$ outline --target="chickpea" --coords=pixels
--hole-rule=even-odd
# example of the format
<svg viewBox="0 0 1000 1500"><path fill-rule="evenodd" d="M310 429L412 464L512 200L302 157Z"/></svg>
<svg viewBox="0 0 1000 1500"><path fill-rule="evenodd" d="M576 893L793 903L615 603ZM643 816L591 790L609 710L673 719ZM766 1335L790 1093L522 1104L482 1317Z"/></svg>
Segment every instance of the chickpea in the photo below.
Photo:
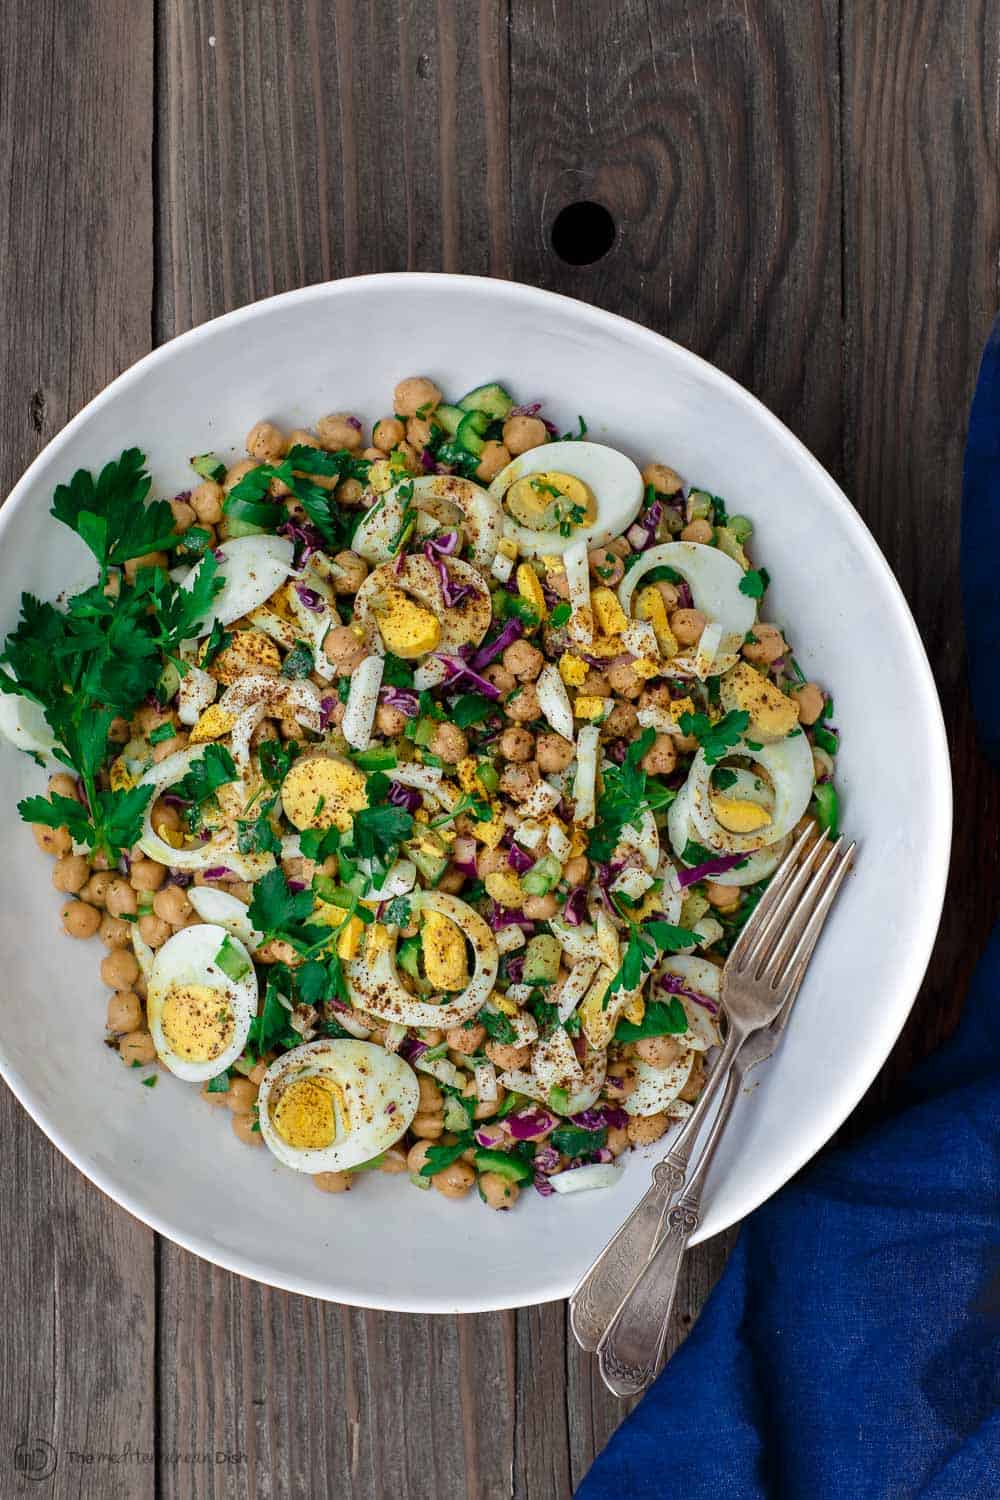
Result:
<svg viewBox="0 0 1000 1500"><path fill-rule="evenodd" d="M83 901L74 900L67 903L62 910L62 919L64 930L72 937L80 939L88 939L96 933L100 922L100 912Z"/></svg>
<svg viewBox="0 0 1000 1500"><path fill-rule="evenodd" d="M610 696L610 688L606 676L601 672L591 668L579 689L582 695L606 697Z"/></svg>
<svg viewBox="0 0 1000 1500"><path fill-rule="evenodd" d="M155 949L163 945L173 933L171 925L150 912L139 917L137 925L140 936L149 947Z"/></svg>
<svg viewBox="0 0 1000 1500"><path fill-rule="evenodd" d="M607 549L624 560L631 554L632 550L631 546L626 536L618 536L607 543Z"/></svg>
<svg viewBox="0 0 1000 1500"><path fill-rule="evenodd" d="M107 1030L113 1033L124 1034L136 1031L142 1026L142 1007L139 997L131 990L120 990L114 992L109 999L107 1010Z"/></svg>
<svg viewBox="0 0 1000 1500"><path fill-rule="evenodd" d="M365 560L352 550L343 550L334 556L333 561L338 571L333 579L333 589L335 594L339 595L356 593L360 587L368 573L368 566Z"/></svg>
<svg viewBox="0 0 1000 1500"><path fill-rule="evenodd" d="M184 890L180 886L172 884L162 887L153 897L153 912L158 918L172 926L179 927L188 920L193 910L191 903Z"/></svg>
<svg viewBox="0 0 1000 1500"><path fill-rule="evenodd" d="M507 763L501 775L499 785L501 792L517 801L523 801L529 796L540 779L537 765L530 763L522 765Z"/></svg>
<svg viewBox="0 0 1000 1500"><path fill-rule="evenodd" d="M753 639L745 642L742 647L742 653L746 660L752 663L762 665L770 665L779 659L787 652L788 648L780 630L775 625L758 622L752 626L750 633Z"/></svg>
<svg viewBox="0 0 1000 1500"><path fill-rule="evenodd" d="M133 953L123 948L116 948L109 952L102 962L100 969L102 982L112 990L132 989L140 975L139 965Z"/></svg>
<svg viewBox="0 0 1000 1500"><path fill-rule="evenodd" d="M532 681L537 678L544 664L544 655L528 641L522 639L514 642L504 650L502 658L503 666L516 677L524 681Z"/></svg>
<svg viewBox="0 0 1000 1500"><path fill-rule="evenodd" d="M484 443L479 463L475 472L476 476L480 481L488 483L498 475L511 461L511 454L504 444L492 440Z"/></svg>
<svg viewBox="0 0 1000 1500"><path fill-rule="evenodd" d="M136 711L133 721L133 725L136 734L148 736L152 731L167 723L172 723L172 717L170 713L156 705L144 705Z"/></svg>
<svg viewBox="0 0 1000 1500"><path fill-rule="evenodd" d="M514 762L525 762L531 758L534 748L534 738L530 732L520 727L512 727L505 730L500 738L499 745L500 753L506 760Z"/></svg>
<svg viewBox="0 0 1000 1500"><path fill-rule="evenodd" d="M323 447L316 436L307 429L295 429L288 435L288 449L301 446L317 449Z"/></svg>
<svg viewBox="0 0 1000 1500"><path fill-rule="evenodd" d="M80 801L75 778L66 772L55 773L49 777L47 785L50 796L56 794L76 801Z"/></svg>
<svg viewBox="0 0 1000 1500"><path fill-rule="evenodd" d="M674 735L657 733L650 748L642 758L641 765L648 774L659 775L668 775L675 769L677 762L677 754Z"/></svg>
<svg viewBox="0 0 1000 1500"><path fill-rule="evenodd" d="M438 881L436 888L445 893L457 894L462 888L466 878L463 870L453 864L448 866Z"/></svg>
<svg viewBox="0 0 1000 1500"><path fill-rule="evenodd" d="M341 504L347 506L354 506L360 503L365 492L359 480L352 478L345 478L335 486L335 498Z"/></svg>
<svg viewBox="0 0 1000 1500"><path fill-rule="evenodd" d="M636 1086L637 1078L634 1068L625 1060L620 1059L608 1069L605 1082L605 1091L609 1097L617 1102L623 1100L629 1096Z"/></svg>
<svg viewBox="0 0 1000 1500"><path fill-rule="evenodd" d="M475 1022L468 1022L461 1026L452 1028L446 1032L445 1038L448 1048L464 1055L472 1054L478 1051L485 1041L486 1035L485 1027Z"/></svg>
<svg viewBox="0 0 1000 1500"><path fill-rule="evenodd" d="M821 688L815 682L808 682L792 690L790 696L799 706L799 721L804 725L812 725L819 719L825 705L825 696Z"/></svg>
<svg viewBox="0 0 1000 1500"><path fill-rule="evenodd" d="M499 1068L505 1071L516 1069L526 1068L529 1064L531 1055L531 1045L511 1045L488 1041L485 1045L486 1056Z"/></svg>
<svg viewBox="0 0 1000 1500"><path fill-rule="evenodd" d="M349 675L356 671L367 654L363 643L349 626L340 625L328 632L323 645L324 654L340 675Z"/></svg>
<svg viewBox="0 0 1000 1500"><path fill-rule="evenodd" d="M132 735L128 721L122 716L118 715L113 718L109 726L108 735L109 741L116 744L124 745Z"/></svg>
<svg viewBox="0 0 1000 1500"><path fill-rule="evenodd" d="M629 1144L627 1131L626 1127L612 1126L608 1128L606 1143L613 1156L617 1158L627 1149Z"/></svg>
<svg viewBox="0 0 1000 1500"><path fill-rule="evenodd" d="M638 724L637 711L633 704L629 702L618 702L602 724L602 737L609 738L618 738L631 735L632 731L636 729Z"/></svg>
<svg viewBox="0 0 1000 1500"><path fill-rule="evenodd" d="M407 1171L407 1155L400 1146L389 1147L384 1153L377 1170L390 1174L398 1174Z"/></svg>
<svg viewBox="0 0 1000 1500"><path fill-rule="evenodd" d="M418 1113L411 1122L410 1129L412 1134L420 1139L435 1140L439 1139L444 1132L443 1119L440 1113Z"/></svg>
<svg viewBox="0 0 1000 1500"><path fill-rule="evenodd" d="M449 764L456 764L468 755L468 740L464 731L457 726L445 721L438 724L432 736L429 747L433 753Z"/></svg>
<svg viewBox="0 0 1000 1500"><path fill-rule="evenodd" d="M477 855L476 865L478 878L484 879L490 873L508 869L507 851L502 849L490 849L484 847Z"/></svg>
<svg viewBox="0 0 1000 1500"><path fill-rule="evenodd" d="M665 580L661 580L654 584L663 599L668 615L676 609L679 603L680 595L675 585Z"/></svg>
<svg viewBox="0 0 1000 1500"><path fill-rule="evenodd" d="M124 564L124 571L126 579L130 582L134 582L137 573L144 569L157 567L166 571L169 562L165 551L156 551L129 559Z"/></svg>
<svg viewBox="0 0 1000 1500"><path fill-rule="evenodd" d="M449 1198L459 1198L464 1196L474 1183L476 1176L475 1168L460 1158L432 1177L433 1187Z"/></svg>
<svg viewBox="0 0 1000 1500"><path fill-rule="evenodd" d="M163 865L155 861L147 859L140 859L132 862L129 878L130 883L135 890L140 891L153 892L158 891L166 879L167 871Z"/></svg>
<svg viewBox="0 0 1000 1500"><path fill-rule="evenodd" d="M135 892L127 880L121 876L113 876L106 889L105 898L105 904L108 912L111 916L134 915L137 910L137 900Z"/></svg>
<svg viewBox="0 0 1000 1500"><path fill-rule="evenodd" d="M230 1077L229 1087L224 1096L226 1103L233 1114L250 1114L257 1100L257 1088L248 1078L240 1076Z"/></svg>
<svg viewBox="0 0 1000 1500"><path fill-rule="evenodd" d="M511 1208L517 1200L519 1193L519 1185L499 1173L489 1172L479 1175L478 1188L481 1199L490 1208L496 1210L505 1210Z"/></svg>
<svg viewBox="0 0 1000 1500"><path fill-rule="evenodd" d="M362 428L358 419L347 413L333 413L320 418L316 425L316 431L320 444L329 451L352 450L362 447Z"/></svg>
<svg viewBox="0 0 1000 1500"><path fill-rule="evenodd" d="M404 468L410 473L416 473L421 470L418 453L409 442L403 440L393 451L403 463Z"/></svg>
<svg viewBox="0 0 1000 1500"><path fill-rule="evenodd" d="M407 716L402 710L386 704L382 704L377 707L374 722L376 733L383 736L392 738L402 734L407 724Z"/></svg>
<svg viewBox="0 0 1000 1500"><path fill-rule="evenodd" d="M419 1095L418 1113L432 1113L443 1110L443 1094L437 1082L431 1075L422 1072L418 1075Z"/></svg>
<svg viewBox="0 0 1000 1500"><path fill-rule="evenodd" d="M705 615L698 609L681 608L674 611L669 620L671 629L680 646L694 645L699 639L707 623Z"/></svg>
<svg viewBox="0 0 1000 1500"><path fill-rule="evenodd" d="M570 859L564 867L563 876L571 887L577 886L585 883L589 875L589 862L586 856L578 855Z"/></svg>
<svg viewBox="0 0 1000 1500"><path fill-rule="evenodd" d="M199 522L203 525L217 525L223 518L223 504L225 492L220 484L213 480L205 480L192 491L189 502Z"/></svg>
<svg viewBox="0 0 1000 1500"><path fill-rule="evenodd" d="M406 435L405 425L394 416L381 419L375 424L372 435L374 445L387 453L403 441Z"/></svg>
<svg viewBox="0 0 1000 1500"><path fill-rule="evenodd" d="M428 415L442 402L442 393L432 380L425 377L409 377L396 384L393 400L393 411L401 417L411 417L419 415Z"/></svg>
<svg viewBox="0 0 1000 1500"><path fill-rule="evenodd" d="M627 1138L632 1145L648 1145L658 1140L665 1134L670 1122L664 1113L658 1113L646 1116L630 1116L627 1128Z"/></svg>
<svg viewBox="0 0 1000 1500"><path fill-rule="evenodd" d="M538 734L536 749L537 764L543 773L560 772L568 766L575 752L575 748L572 742L556 732Z"/></svg>
<svg viewBox="0 0 1000 1500"><path fill-rule="evenodd" d="M683 527L679 534L679 540L703 544L710 544L714 537L714 529L708 520L704 518L696 518Z"/></svg>
<svg viewBox="0 0 1000 1500"><path fill-rule="evenodd" d="M124 1062L130 1066L134 1064L146 1065L156 1061L156 1049L151 1035L148 1030L136 1030L123 1037L119 1044L119 1054Z"/></svg>
<svg viewBox="0 0 1000 1500"><path fill-rule="evenodd" d="M257 423L252 427L246 438L246 448L251 457L261 463L273 464L279 462L284 456L287 450L287 441L279 428L269 421L264 420Z"/></svg>
<svg viewBox="0 0 1000 1500"><path fill-rule="evenodd" d="M154 802L151 812L151 819L154 829L158 834L164 828L171 832L177 832L181 827L181 820L178 809L160 799Z"/></svg>
<svg viewBox="0 0 1000 1500"><path fill-rule="evenodd" d="M705 885L705 895L711 905L721 912L732 912L739 906L741 898L740 887L723 884L713 881L707 881Z"/></svg>
<svg viewBox="0 0 1000 1500"><path fill-rule="evenodd" d="M515 676L499 663L493 663L485 669L482 675L496 687L503 694L511 692L517 684Z"/></svg>
<svg viewBox="0 0 1000 1500"><path fill-rule="evenodd" d="M639 677L635 670L634 663L628 659L619 659L609 663L605 670L606 679L612 692L627 698L638 698L644 687L644 680Z"/></svg>
<svg viewBox="0 0 1000 1500"><path fill-rule="evenodd" d="M691 1072L687 1081L677 1097L682 1101L688 1103L695 1103L703 1087L705 1079L705 1066L703 1053L696 1053Z"/></svg>
<svg viewBox="0 0 1000 1500"><path fill-rule="evenodd" d="M196 516L194 510L186 501L179 499L173 499L169 501L174 520L174 528L177 533L182 534L195 524Z"/></svg>
<svg viewBox="0 0 1000 1500"><path fill-rule="evenodd" d="M52 828L46 825L34 824L32 830L36 843L40 850L58 858L70 853L72 849L72 839L66 827Z"/></svg>
<svg viewBox="0 0 1000 1500"><path fill-rule="evenodd" d="M589 552L588 561L591 575L597 584L612 589L616 587L624 575L624 563L609 547L600 547Z"/></svg>
<svg viewBox="0 0 1000 1500"><path fill-rule="evenodd" d="M673 495L682 488L682 482L680 477L673 469L658 463L651 463L644 468L642 472L643 484L652 486L657 494Z"/></svg>
<svg viewBox="0 0 1000 1500"><path fill-rule="evenodd" d="M544 424L539 418L520 415L508 418L503 427L503 441L513 457L547 442L547 430Z"/></svg>
<svg viewBox="0 0 1000 1500"><path fill-rule="evenodd" d="M259 1147L263 1145L263 1138L252 1114L232 1114L231 1119L231 1127L233 1132L241 1142L252 1147Z"/></svg>
<svg viewBox="0 0 1000 1500"><path fill-rule="evenodd" d="M52 883L55 889L66 894L79 894L87 883L90 876L90 867L85 857L81 855L67 854L57 859L52 872Z"/></svg>
<svg viewBox="0 0 1000 1500"><path fill-rule="evenodd" d="M427 1161L427 1154L432 1144L430 1140L420 1140L409 1149L406 1159L407 1169L414 1174L418 1174Z"/></svg>
<svg viewBox="0 0 1000 1500"><path fill-rule="evenodd" d="M568 579L564 567L560 567L548 573L546 580L548 586L560 599L567 599L569 594Z"/></svg>
<svg viewBox="0 0 1000 1500"><path fill-rule="evenodd" d="M116 949L128 949L131 945L131 924L122 918L117 918L106 914L101 918L98 931L98 935L101 941L109 950Z"/></svg>
<svg viewBox="0 0 1000 1500"><path fill-rule="evenodd" d="M538 718L541 712L536 688L533 683L527 682L510 698L503 705L508 718L521 723L529 722Z"/></svg>
<svg viewBox="0 0 1000 1500"><path fill-rule="evenodd" d="M644 1037L635 1043L636 1056L654 1068L662 1069L667 1067L678 1060L684 1051L671 1036Z"/></svg>
<svg viewBox="0 0 1000 1500"><path fill-rule="evenodd" d="M542 895L530 895L525 897L522 909L524 917L534 920L547 920L556 915L560 905L555 895L550 892Z"/></svg>
<svg viewBox="0 0 1000 1500"><path fill-rule="evenodd" d="M347 1171L331 1171L313 1174L312 1181L315 1188L326 1193L337 1193L349 1191L353 1184L353 1174Z"/></svg>
<svg viewBox="0 0 1000 1500"><path fill-rule="evenodd" d="M380 462L388 458L389 454L384 450L378 447L372 446L363 450L362 457L371 463Z"/></svg>
<svg viewBox="0 0 1000 1500"><path fill-rule="evenodd" d="M423 450L429 443L432 435L431 424L426 418L418 417L411 417L406 424L406 439L418 452Z"/></svg>
<svg viewBox="0 0 1000 1500"><path fill-rule="evenodd" d="M216 1107L226 1105L226 1092L210 1091L208 1086L211 1080L206 1080L203 1084L199 1092L203 1100L209 1104Z"/></svg>

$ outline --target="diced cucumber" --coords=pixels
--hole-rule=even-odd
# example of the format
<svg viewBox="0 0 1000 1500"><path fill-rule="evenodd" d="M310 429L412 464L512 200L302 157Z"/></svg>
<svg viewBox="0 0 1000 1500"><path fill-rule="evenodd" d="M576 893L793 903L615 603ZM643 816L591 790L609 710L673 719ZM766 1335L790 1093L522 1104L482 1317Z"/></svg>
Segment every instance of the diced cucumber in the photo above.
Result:
<svg viewBox="0 0 1000 1500"><path fill-rule="evenodd" d="M463 412L484 412L493 420L504 420L510 413L514 404L513 400L507 391L498 383L491 383L476 388L467 393L458 403Z"/></svg>
<svg viewBox="0 0 1000 1500"><path fill-rule="evenodd" d="M401 968L415 980L420 980L419 967L419 961L421 950L419 938L413 937L404 940L398 944L396 952L396 965Z"/></svg>
<svg viewBox="0 0 1000 1500"><path fill-rule="evenodd" d="M456 435L456 442L468 452L476 456L481 455L484 445L484 435L490 424L491 419L487 413L473 410L466 412L459 424Z"/></svg>
<svg viewBox="0 0 1000 1500"><path fill-rule="evenodd" d="M443 1121L445 1129L458 1133L462 1133L469 1129L469 1116L464 1106L455 1095L448 1095L445 1099L443 1114Z"/></svg>
<svg viewBox="0 0 1000 1500"><path fill-rule="evenodd" d="M749 568L749 563L741 542L731 526L721 526L715 528L715 541L720 551L734 560L745 570Z"/></svg>
<svg viewBox="0 0 1000 1500"><path fill-rule="evenodd" d="M523 972L523 982L528 985L554 982L558 974L562 950L557 938L547 934L539 934L529 939L525 949Z"/></svg>
<svg viewBox="0 0 1000 1500"><path fill-rule="evenodd" d="M407 845L407 854L427 881L433 886L441 879L449 863L447 856L435 856L424 850L412 845Z"/></svg>
<svg viewBox="0 0 1000 1500"><path fill-rule="evenodd" d="M729 518L728 527L740 544L745 543L753 533L753 525L747 517L740 515L734 515Z"/></svg>
<svg viewBox="0 0 1000 1500"><path fill-rule="evenodd" d="M224 520L226 540L230 540L264 533L264 528L238 518L226 516Z"/></svg>
<svg viewBox="0 0 1000 1500"><path fill-rule="evenodd" d="M435 408L431 420L446 432L449 437L455 437L460 423L465 413L460 407L442 404Z"/></svg>
<svg viewBox="0 0 1000 1500"><path fill-rule="evenodd" d="M713 515L712 497L706 492L701 490L691 490L686 500L686 515L689 523L696 519L712 519Z"/></svg>
<svg viewBox="0 0 1000 1500"><path fill-rule="evenodd" d="M522 886L525 892L531 895L546 895L562 876L562 866L560 861L550 854L546 854L535 863L522 877Z"/></svg>
<svg viewBox="0 0 1000 1500"><path fill-rule="evenodd" d="M533 1174L530 1165L521 1158L500 1151L481 1148L476 1150L475 1161L477 1169L482 1172L491 1172L518 1183L528 1180Z"/></svg>
<svg viewBox="0 0 1000 1500"><path fill-rule="evenodd" d="M427 748L433 738L438 726L438 721L428 716L419 718L412 736L414 743L423 748Z"/></svg>
<svg viewBox="0 0 1000 1500"><path fill-rule="evenodd" d="M481 758L477 763L476 775L485 790L490 793L495 793L499 786L499 774L491 761Z"/></svg>

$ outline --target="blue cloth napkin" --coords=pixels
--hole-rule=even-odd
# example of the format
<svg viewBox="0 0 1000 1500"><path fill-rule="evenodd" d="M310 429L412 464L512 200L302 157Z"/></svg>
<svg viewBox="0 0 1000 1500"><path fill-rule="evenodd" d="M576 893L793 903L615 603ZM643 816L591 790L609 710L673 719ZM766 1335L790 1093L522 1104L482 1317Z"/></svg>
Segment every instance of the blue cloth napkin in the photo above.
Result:
<svg viewBox="0 0 1000 1500"><path fill-rule="evenodd" d="M578 1500L959 1500L1000 1499L1000 926L978 965L957 1037L917 1069L903 1087L895 1117L856 1145L827 1154L748 1219L729 1264L691 1336L595 1463L577 1492ZM974 701L984 749L1000 761L1000 697L996 693L1000 620L1000 318L985 352L973 408L966 456L962 564Z"/></svg>

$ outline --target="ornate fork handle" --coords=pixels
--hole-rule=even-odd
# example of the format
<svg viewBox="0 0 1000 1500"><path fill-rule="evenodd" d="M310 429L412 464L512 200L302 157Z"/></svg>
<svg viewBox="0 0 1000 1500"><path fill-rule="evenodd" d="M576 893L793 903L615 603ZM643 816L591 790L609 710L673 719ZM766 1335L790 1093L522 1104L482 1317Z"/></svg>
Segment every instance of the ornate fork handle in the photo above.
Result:
<svg viewBox="0 0 1000 1500"><path fill-rule="evenodd" d="M679 1281L681 1264L690 1238L699 1225L702 1193L707 1174L739 1088L742 1070L738 1066L728 1070L724 1095L696 1168L680 1199L665 1214L663 1232L652 1254L633 1281L598 1344L598 1357L603 1380L616 1395L623 1396L639 1393L652 1381L661 1361Z"/></svg>
<svg viewBox="0 0 1000 1500"><path fill-rule="evenodd" d="M728 1074L742 1035L731 1031L695 1107L667 1154L653 1169L651 1185L634 1210L591 1267L570 1298L570 1321L576 1339L585 1350L596 1350L613 1317L657 1241L668 1202L684 1187L687 1169L703 1123L723 1079Z"/></svg>

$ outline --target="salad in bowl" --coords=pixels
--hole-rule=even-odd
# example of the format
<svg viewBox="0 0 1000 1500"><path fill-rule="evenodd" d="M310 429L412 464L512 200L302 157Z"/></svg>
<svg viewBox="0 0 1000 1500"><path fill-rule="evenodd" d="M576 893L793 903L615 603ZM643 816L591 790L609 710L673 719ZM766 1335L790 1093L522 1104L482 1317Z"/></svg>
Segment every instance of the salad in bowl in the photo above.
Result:
<svg viewBox="0 0 1000 1500"><path fill-rule="evenodd" d="M332 1193L352 1188L372 1169L504 1211L527 1186L546 1196L614 1185L626 1150L656 1142L693 1107L717 1044L720 965L804 818L837 830L832 699L801 672L784 631L766 618L767 570L752 559L752 522L658 461L639 469L627 454L589 439L585 420L561 435L535 403L520 406L500 383L480 385L452 405L429 377L404 378L369 435L357 415L336 412L299 431L258 420L238 461L196 455L189 490L158 500L138 448L56 487L51 515L85 541L98 566L89 586L52 604L27 594L0 656L0 731L52 773L18 808L52 863L66 933L104 947L105 1042L147 1087L166 1069L227 1115L235 1135Z"/></svg>

